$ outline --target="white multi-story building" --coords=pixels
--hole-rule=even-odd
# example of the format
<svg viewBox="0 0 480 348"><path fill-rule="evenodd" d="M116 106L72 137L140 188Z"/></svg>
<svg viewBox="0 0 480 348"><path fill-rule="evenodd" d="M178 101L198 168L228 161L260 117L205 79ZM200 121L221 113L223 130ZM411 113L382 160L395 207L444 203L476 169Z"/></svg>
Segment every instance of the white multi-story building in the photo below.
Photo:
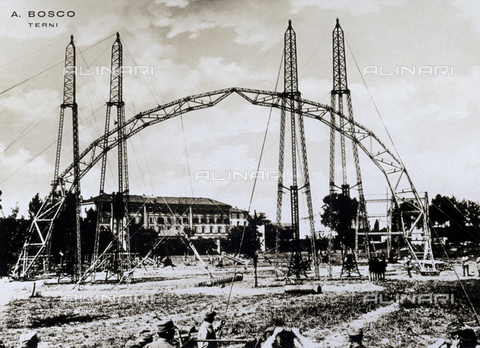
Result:
<svg viewBox="0 0 480 348"><path fill-rule="evenodd" d="M202 238L208 238L221 239L226 237L232 226L246 226L247 222L248 212L213 199L201 197L151 197L135 195L130 195L125 200L129 218L131 222L156 231L161 235L174 235L176 231L183 231L187 228L193 231L191 239ZM112 229L113 224L112 217L115 213L114 195L103 194L84 201L84 205L94 205L97 212L101 227Z"/></svg>

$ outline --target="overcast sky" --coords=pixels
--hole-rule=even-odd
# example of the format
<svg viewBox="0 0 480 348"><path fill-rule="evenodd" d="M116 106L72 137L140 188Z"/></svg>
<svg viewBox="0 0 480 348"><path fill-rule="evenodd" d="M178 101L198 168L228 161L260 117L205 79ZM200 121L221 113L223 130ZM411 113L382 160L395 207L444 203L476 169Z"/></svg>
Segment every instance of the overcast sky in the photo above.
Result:
<svg viewBox="0 0 480 348"><path fill-rule="evenodd" d="M284 34L290 18L297 36L299 88L304 98L329 104L332 85L332 31L338 17L346 37L348 77L356 120L374 131L392 151L398 152L421 195L427 190L431 198L437 193L480 202L480 159L478 155L480 146L479 87L480 1L362 1L258 0L238 1L218 0L84 1L4 1L0 14L0 187L4 214L8 215L17 202L23 215L31 198L38 192L43 197L48 194L54 170L55 148L63 85L62 68L65 48L74 34L81 74L77 79L77 100L79 107L81 151L102 134L109 91L109 73L100 73L100 67L109 67L111 48L118 30L124 45L124 65L148 68L148 76L124 76L124 95L127 119L139 112L190 95L234 86L268 90L283 90L282 79L277 83L282 56ZM249 208L254 181L240 178L256 170L266 130L265 148L260 168L267 173L255 188L251 209L264 212L275 221L276 183L273 175L278 165L279 112L268 108L253 106L237 96L231 96L216 107L189 113L146 129L130 139L128 145L131 194L208 197L245 209ZM323 198L328 192L329 129L318 121L306 120L307 148L315 214L320 212ZM387 183L365 155L360 155L366 198L386 197ZM98 194L100 169L97 165L82 181L82 193L85 198ZM61 170L71 163L71 122L67 111ZM110 153L106 192L116 191L115 175L116 154ZM38 11L70 11L71 17L38 18ZM36 28L36 23L55 23L53 28ZM353 163L349 161L349 181L354 180ZM306 217L305 202L301 201L301 216ZM291 169L288 156L285 169Z"/></svg>

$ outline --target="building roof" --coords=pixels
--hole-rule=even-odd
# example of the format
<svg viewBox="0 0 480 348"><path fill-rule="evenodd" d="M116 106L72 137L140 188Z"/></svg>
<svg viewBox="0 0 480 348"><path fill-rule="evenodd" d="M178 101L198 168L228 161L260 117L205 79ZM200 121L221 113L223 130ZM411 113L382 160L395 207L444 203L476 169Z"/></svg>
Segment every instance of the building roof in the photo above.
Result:
<svg viewBox="0 0 480 348"><path fill-rule="evenodd" d="M198 197L169 197L159 196L155 197L151 196L129 195L128 202L139 203L144 203L148 200L152 203L174 205L205 205L218 206L231 207L230 205L210 198ZM112 194L103 194L83 201L83 204L88 204L100 202L112 202Z"/></svg>
<svg viewBox="0 0 480 348"><path fill-rule="evenodd" d="M244 213L248 214L248 211L246 210L240 209L236 207L232 207L231 210L232 213Z"/></svg>

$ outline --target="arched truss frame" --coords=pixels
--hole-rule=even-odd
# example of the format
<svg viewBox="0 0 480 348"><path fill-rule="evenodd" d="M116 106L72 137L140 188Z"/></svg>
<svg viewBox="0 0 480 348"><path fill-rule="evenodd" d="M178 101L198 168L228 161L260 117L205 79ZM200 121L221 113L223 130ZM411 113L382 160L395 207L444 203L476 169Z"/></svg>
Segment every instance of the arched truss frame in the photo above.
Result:
<svg viewBox="0 0 480 348"><path fill-rule="evenodd" d="M395 156L371 130L352 120L327 105L304 99L299 94L293 97L300 107L295 111L301 116L318 120L355 142L372 161L384 175L392 195L392 201L393 207L398 208L402 202L408 201L416 214L417 219L410 229L403 227L403 234L408 240L416 226L423 217L424 229L424 260L433 259L430 246L430 235L427 222L428 204L419 195L402 161ZM252 104L286 110L289 104L284 101L292 97L280 92L233 87L189 96L171 102L139 113L128 120L122 126L125 139L129 138L148 127L191 111L213 107L230 95L236 93ZM25 243L22 254L17 262L14 273L19 277L26 277L34 264L44 252L50 238L55 220L64 205L66 192L74 192L76 185L74 172L76 163L71 163L59 176L59 182L63 183L64 187L54 187L33 220L29 230L29 238ZM120 141L118 137L120 127L116 127L94 141L79 156L80 171L78 181L109 151L117 147ZM349 126L341 128L330 121L330 114L336 114ZM37 249L33 256L28 256L28 247ZM38 243L31 243L34 239Z"/></svg>

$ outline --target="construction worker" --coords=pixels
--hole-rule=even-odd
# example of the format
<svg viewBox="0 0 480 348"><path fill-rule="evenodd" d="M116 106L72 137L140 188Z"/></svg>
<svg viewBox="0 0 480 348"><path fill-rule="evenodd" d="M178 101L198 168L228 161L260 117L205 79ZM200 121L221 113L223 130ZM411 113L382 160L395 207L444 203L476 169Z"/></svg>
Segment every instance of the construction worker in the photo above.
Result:
<svg viewBox="0 0 480 348"><path fill-rule="evenodd" d="M407 272L408 276L411 278L412 278L411 269L412 268L411 261L411 256L408 256L408 257L406 261L405 265Z"/></svg>
<svg viewBox="0 0 480 348"><path fill-rule="evenodd" d="M469 267L468 260L469 260L468 256L465 256L461 258L463 274L463 276L469 276Z"/></svg>
<svg viewBox="0 0 480 348"><path fill-rule="evenodd" d="M204 315L204 320L199 329L197 338L200 340L205 339L216 339L216 330L220 329L221 324L215 329L213 325L214 320L217 313L213 310L209 310ZM217 348L217 342L202 342L198 341L198 348Z"/></svg>
<svg viewBox="0 0 480 348"><path fill-rule="evenodd" d="M479 278L480 276L480 255L479 255L476 260L476 264Z"/></svg>
<svg viewBox="0 0 480 348"><path fill-rule="evenodd" d="M145 345L145 348L171 348L176 346L172 343L175 335L175 331L176 327L171 319L166 320L161 322L157 326L157 333L159 337L158 339L152 342Z"/></svg>
<svg viewBox="0 0 480 348"><path fill-rule="evenodd" d="M461 327L450 331L450 333L449 333L451 337L457 337L459 341L458 340L457 347L460 348L475 348L477 345L477 338L475 333L473 329L469 328Z"/></svg>
<svg viewBox="0 0 480 348"><path fill-rule="evenodd" d="M365 348L365 347L362 342L363 336L363 329L361 328L349 328L347 332L349 336L350 345L348 346L351 348Z"/></svg>

